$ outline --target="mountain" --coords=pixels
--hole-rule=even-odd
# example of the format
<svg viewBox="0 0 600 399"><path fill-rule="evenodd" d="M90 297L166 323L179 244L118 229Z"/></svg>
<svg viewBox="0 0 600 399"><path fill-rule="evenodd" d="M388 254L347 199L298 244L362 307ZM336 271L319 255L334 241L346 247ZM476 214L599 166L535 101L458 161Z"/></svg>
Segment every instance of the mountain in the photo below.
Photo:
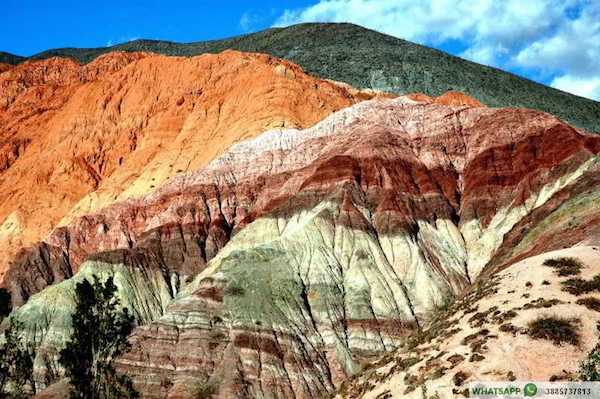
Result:
<svg viewBox="0 0 600 399"><path fill-rule="evenodd" d="M460 356L468 358L476 354L490 359L485 378L504 379L509 370L516 379L560 377L563 369L574 372L578 361L597 343L596 312L563 291L562 277L536 257L553 258L564 248L574 248L558 254L578 257L585 265L579 276L587 282L600 268L599 238L600 137L574 128L547 114L531 110L487 108L463 95L453 92L438 99L420 95L363 101L340 110L307 129L273 129L236 144L204 166L173 177L148 194L115 203L74 219L56 230L27 256L41 258L35 265L41 276L65 269L75 276L41 290L15 312L38 345L38 351L46 356L59 350L69 330L75 282L93 275L114 276L120 296L140 325L131 336L132 350L117 360L119 370L129 375L145 398L197 397L200 392L213 392L216 397L327 397L338 392L342 397L375 391L374 396L396 387L387 383L386 376L404 380L403 367L431 365L438 353L444 363L431 368L445 378L439 383L423 369L397 388L420 396L423 384L446 398L475 376L473 368L450 370L457 346L485 341ZM569 363L547 364L547 352L555 343L528 338L523 326L553 305L563 314L580 318L578 347L567 346ZM506 370L498 365L504 350L494 345L495 339L511 344L514 335L524 345L537 345L526 362ZM451 312L441 328L431 330L436 314L445 307ZM25 283L29 263L10 279ZM43 380L45 358L39 357L35 373ZM418 340L412 347L418 357L402 352L411 341ZM515 329L498 330L502 321L511 322ZM528 318L511 317L511 310Z"/></svg>
<svg viewBox="0 0 600 399"><path fill-rule="evenodd" d="M276 127L308 127L332 112L373 95L308 76L296 65L265 55L227 51L220 54L185 58L168 57L141 53L109 53L82 67L71 59L57 58L20 64L0 76L0 193L0 247L3 253L0 263L0 276L4 277L19 250L40 241L59 225L68 223L74 217L94 211L115 201L143 195L177 174L199 168L237 141ZM26 268L39 274L17 273L17 279L11 282L17 303L39 288L71 274L63 271L56 275L39 272L35 264L44 261L44 251L39 251L34 259L24 258L26 263L34 262ZM31 286L18 284L16 280L30 278Z"/></svg>
<svg viewBox="0 0 600 399"><path fill-rule="evenodd" d="M89 62L102 54L112 51L145 51L178 56L191 56L209 52L214 53L229 49L270 54L296 63L309 73L319 77L345 82L357 88L367 88L403 94L418 92L438 96L450 90L459 91L469 94L488 106L530 108L551 113L570 123L594 132L600 132L600 103L560 91L494 68L481 65L426 47L351 24L328 24L310 23L281 28L276 28L228 39L184 44L157 40L137 40L110 47L86 49L67 48L46 51L31 57L37 59L56 56L71 57L83 63Z"/></svg>
<svg viewBox="0 0 600 399"><path fill-rule="evenodd" d="M355 87L335 79L321 79L293 62L267 54L228 49L214 54L171 56L145 51L106 52L82 64L71 58L52 57L5 65L0 80L0 285L10 292L14 308L10 316L34 361L32 374L39 398L68 398L69 382L61 376L58 354L71 336L76 285L84 279L113 277L120 302L135 319L135 328L128 338L132 349L112 360L119 373L128 375L142 398L328 398L458 397L472 380L578 380L580 363L600 341L600 135L572 125L557 116L530 108L486 106L487 99L452 90L435 96L419 92L401 95ZM208 45L270 43L271 49L295 37L297 56L332 73L353 75L361 66L315 52L311 59L302 49L318 46L336 56L335 43L387 37L352 25L310 24L259 33ZM407 61L415 56L409 48L448 58L439 52L389 38ZM449 57L435 79L411 81L422 85L454 78L441 71L453 62L482 67ZM384 56L371 56L379 64L395 59L381 47ZM505 93L501 88L480 84L488 93ZM565 113L578 109L571 104L561 108ZM171 50L191 47L170 43ZM10 324L6 318L0 324L0 332ZM549 352L561 361L548 361ZM149 47L157 42L136 42Z"/></svg>

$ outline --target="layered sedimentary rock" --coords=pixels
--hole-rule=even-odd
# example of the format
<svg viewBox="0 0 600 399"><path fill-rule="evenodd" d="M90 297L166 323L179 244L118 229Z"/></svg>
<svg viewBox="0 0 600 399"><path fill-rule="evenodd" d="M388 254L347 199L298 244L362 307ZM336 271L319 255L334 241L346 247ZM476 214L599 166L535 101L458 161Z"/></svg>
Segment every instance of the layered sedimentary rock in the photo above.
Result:
<svg viewBox="0 0 600 399"><path fill-rule="evenodd" d="M395 347L429 319L430 313L461 293L482 276L490 275L526 257L597 238L600 138L572 128L551 115L529 110L484 108L474 101L453 93L438 101L418 96L366 101L337 112L308 130L276 129L234 146L199 171L176 176L145 197L118 202L57 229L44 244L54 260L41 263L58 274L67 260L76 277L40 292L18 311L18 316L31 321L40 320L55 307L48 295L69 298L75 280L97 271L116 275L124 304L138 309L140 326L132 336L133 350L118 360L119 369L132 377L137 387L146 397L193 397L209 389L221 397L326 397L347 377L359 371L363 363ZM68 328L70 303L63 304L63 315L47 325L43 346L50 352L60 344L55 338ZM26 292L36 281L14 275L15 292ZM561 240L547 239L548 224Z"/></svg>
<svg viewBox="0 0 600 399"><path fill-rule="evenodd" d="M334 111L371 96L330 82L312 78L295 65L269 56L228 51L220 54L186 58L168 57L142 53L109 53L83 66L69 59L59 58L26 62L0 74L0 248L3 254L0 264L2 280L16 252L39 241L60 223L66 224L75 216L91 212L114 201L147 193L175 174L199 168L235 142L274 127L308 127ZM58 275L50 282L62 279Z"/></svg>
<svg viewBox="0 0 600 399"><path fill-rule="evenodd" d="M594 306L600 299L597 291L584 294L565 290L565 282L574 276L561 276L544 262L564 258L575 259L583 265L576 278L587 281L600 276L600 247L596 245L581 245L527 258L481 282L448 308L419 338L410 339L411 344L383 357L343 384L338 393L337 398L396 398L419 399L425 397L449 399L464 397L469 383L476 381L577 381L580 364L598 343L598 329L600 314ZM550 326L544 333L549 337L545 339L532 335L531 323L541 318L567 321L573 330L563 335L563 342L556 342Z"/></svg>

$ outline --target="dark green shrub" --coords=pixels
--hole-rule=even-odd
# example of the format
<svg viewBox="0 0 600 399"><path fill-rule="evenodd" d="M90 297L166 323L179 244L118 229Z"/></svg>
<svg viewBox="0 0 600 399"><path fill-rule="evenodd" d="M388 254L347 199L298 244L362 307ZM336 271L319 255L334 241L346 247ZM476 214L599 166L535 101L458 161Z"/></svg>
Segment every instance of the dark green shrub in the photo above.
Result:
<svg viewBox="0 0 600 399"><path fill-rule="evenodd" d="M585 298L577 299L576 304L582 305L588 308L588 309L600 312L600 299L593 297L587 297Z"/></svg>
<svg viewBox="0 0 600 399"><path fill-rule="evenodd" d="M579 278L572 278L562 282L563 290L577 296L588 293L596 291L600 291L600 275L596 275L590 280L586 280Z"/></svg>
<svg viewBox="0 0 600 399"><path fill-rule="evenodd" d="M580 364L579 371L579 378L584 381L600 381L600 344L599 342L587 356Z"/></svg>
<svg viewBox="0 0 600 399"><path fill-rule="evenodd" d="M0 397L21 398L25 398L35 394L36 390L35 383L33 379L33 361L35 357L35 353L32 347L28 346L22 341L21 334L23 328L22 324L11 317L8 327L4 333L5 342L0 349ZM10 386L10 395L7 391Z"/></svg>
<svg viewBox="0 0 600 399"><path fill-rule="evenodd" d="M532 321L528 325L527 334L534 339L543 339L551 341L557 345L564 343L575 345L579 344L580 339L577 326L578 320L568 319L555 316L542 316Z"/></svg>
<svg viewBox="0 0 600 399"><path fill-rule="evenodd" d="M554 268L556 273L560 276L571 276L580 274L581 269L583 268L583 264L578 259L570 257L559 257L561 258L546 259L542 265Z"/></svg>

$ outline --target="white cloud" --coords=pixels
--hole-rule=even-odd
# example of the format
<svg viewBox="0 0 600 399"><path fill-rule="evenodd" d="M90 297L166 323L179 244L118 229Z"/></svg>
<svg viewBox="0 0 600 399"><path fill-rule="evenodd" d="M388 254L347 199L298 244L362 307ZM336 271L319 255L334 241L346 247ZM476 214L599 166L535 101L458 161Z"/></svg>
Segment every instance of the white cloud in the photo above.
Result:
<svg viewBox="0 0 600 399"><path fill-rule="evenodd" d="M138 36L122 36L117 39L113 40L114 39L110 39L105 43L104 47L111 47L116 45L125 43L133 41L140 39L140 37Z"/></svg>
<svg viewBox="0 0 600 399"><path fill-rule="evenodd" d="M303 22L350 22L409 40L438 47L450 41L456 41L466 49L459 55L481 63L529 72L529 76L542 80L552 76L571 76L578 79L600 77L600 2L595 0L377 0L322 0L308 8L287 10L277 19L275 26L283 26Z"/></svg>
<svg viewBox="0 0 600 399"><path fill-rule="evenodd" d="M569 92L584 97L600 100L600 77L584 78L580 78L569 75L565 75L553 79L551 86L561 90Z"/></svg>
<svg viewBox="0 0 600 399"><path fill-rule="evenodd" d="M519 65L551 71L559 71L565 73L571 73L581 77L600 76L600 3L582 9L578 18L561 24L553 34L532 43L520 51L515 58Z"/></svg>
<svg viewBox="0 0 600 399"><path fill-rule="evenodd" d="M239 23L240 26L243 31L247 32L251 30L255 22L255 17L251 14L248 12L244 12L241 17Z"/></svg>

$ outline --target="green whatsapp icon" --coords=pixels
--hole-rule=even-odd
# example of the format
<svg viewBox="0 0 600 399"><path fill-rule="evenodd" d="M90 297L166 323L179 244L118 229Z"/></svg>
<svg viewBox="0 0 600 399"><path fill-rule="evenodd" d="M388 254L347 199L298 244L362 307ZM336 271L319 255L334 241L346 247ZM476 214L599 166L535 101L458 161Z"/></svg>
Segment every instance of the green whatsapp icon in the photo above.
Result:
<svg viewBox="0 0 600 399"><path fill-rule="evenodd" d="M529 383L524 386L524 396L527 397L532 397L536 395L538 390L536 385L532 383Z"/></svg>

